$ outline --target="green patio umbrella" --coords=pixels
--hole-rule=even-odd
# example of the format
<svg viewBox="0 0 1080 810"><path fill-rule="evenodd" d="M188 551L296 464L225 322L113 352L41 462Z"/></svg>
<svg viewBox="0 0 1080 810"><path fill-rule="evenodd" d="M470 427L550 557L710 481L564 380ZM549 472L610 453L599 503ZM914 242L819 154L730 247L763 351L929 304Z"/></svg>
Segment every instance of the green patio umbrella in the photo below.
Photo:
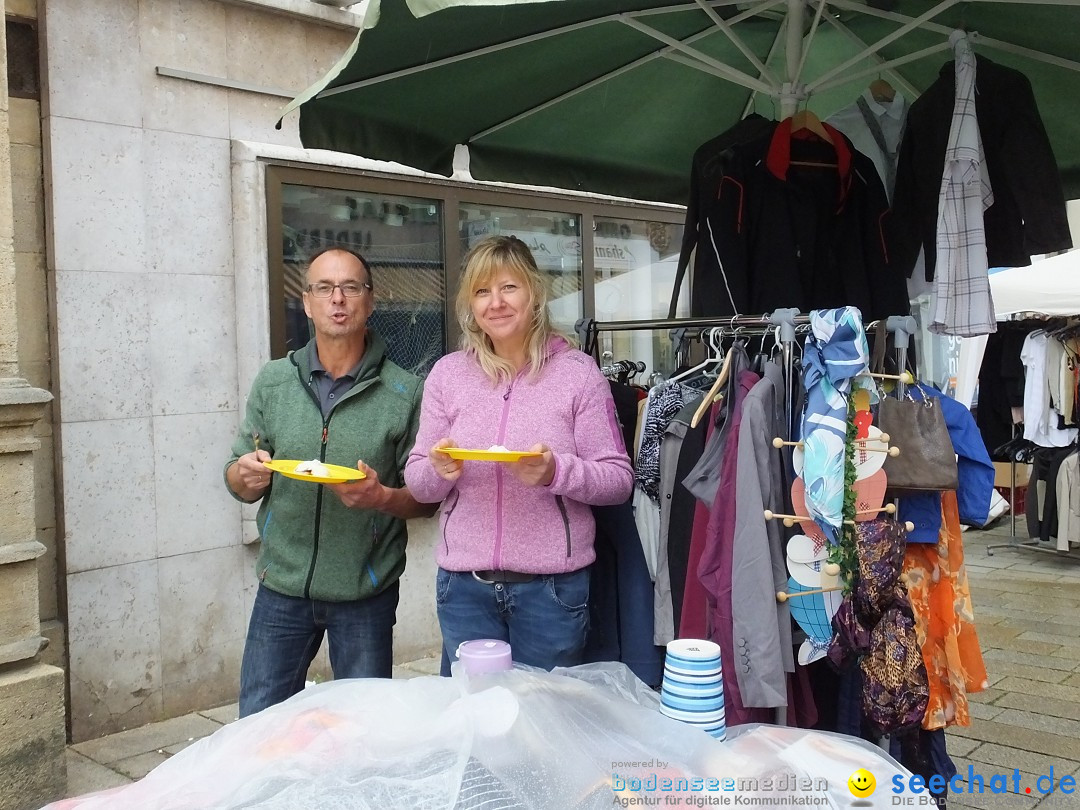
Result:
<svg viewBox="0 0 1080 810"><path fill-rule="evenodd" d="M823 118L850 104L872 80L883 77L912 100L931 84L950 55L947 35L959 26L976 35L975 52L1029 76L1070 198L1080 196L1080 0L967 2L922 0L506 0L369 0L371 6L356 42L329 75L290 104L299 107L302 144L401 163L450 176L456 144L468 145L471 174L478 179L545 185L680 203L686 202L691 155L700 144L729 128L751 110L779 119L805 106Z"/></svg>

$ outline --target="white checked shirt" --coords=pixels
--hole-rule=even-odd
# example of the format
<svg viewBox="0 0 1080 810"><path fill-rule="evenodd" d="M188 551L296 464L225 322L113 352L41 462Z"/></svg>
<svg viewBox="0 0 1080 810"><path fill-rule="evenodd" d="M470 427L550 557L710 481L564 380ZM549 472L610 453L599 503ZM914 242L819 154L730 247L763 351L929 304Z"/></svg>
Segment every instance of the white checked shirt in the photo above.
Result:
<svg viewBox="0 0 1080 810"><path fill-rule="evenodd" d="M969 337L996 332L996 324L988 277L988 267L983 212L994 200L989 180L976 113L975 96L976 60L966 33L955 30L949 37L955 56L955 101L945 160L939 203L936 248L937 264L930 330L936 333Z"/></svg>

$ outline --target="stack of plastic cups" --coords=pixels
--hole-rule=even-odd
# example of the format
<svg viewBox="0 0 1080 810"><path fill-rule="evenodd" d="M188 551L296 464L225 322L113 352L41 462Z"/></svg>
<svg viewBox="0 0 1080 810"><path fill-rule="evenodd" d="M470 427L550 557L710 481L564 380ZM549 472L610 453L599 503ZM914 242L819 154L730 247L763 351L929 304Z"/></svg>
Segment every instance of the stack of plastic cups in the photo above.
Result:
<svg viewBox="0 0 1080 810"><path fill-rule="evenodd" d="M667 644L667 648L661 694L661 712L667 716L702 729L721 741L726 738L725 709L720 646L707 640L677 639Z"/></svg>

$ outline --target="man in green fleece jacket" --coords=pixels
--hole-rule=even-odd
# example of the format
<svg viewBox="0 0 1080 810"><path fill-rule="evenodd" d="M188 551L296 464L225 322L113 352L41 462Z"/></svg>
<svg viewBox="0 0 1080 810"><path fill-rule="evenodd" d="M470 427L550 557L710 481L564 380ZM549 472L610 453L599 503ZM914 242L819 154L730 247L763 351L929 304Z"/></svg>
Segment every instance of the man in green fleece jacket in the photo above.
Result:
<svg viewBox="0 0 1080 810"><path fill-rule="evenodd" d="M246 416L224 472L230 494L247 504L262 500L256 517L262 542L256 571L260 582L250 621L241 668L240 716L247 716L289 698L304 688L307 670L327 632L331 665L336 678L391 676L393 628L407 540L406 518L432 515L436 506L417 503L403 484L402 472L416 435L423 382L387 359L383 339L366 326L375 306L371 269L360 255L343 248L329 248L314 255L308 264L303 302L316 336L306 347L265 365L256 377L247 403ZM357 468L367 476L356 482L325 485L274 475L262 463L272 458L308 460Z"/></svg>

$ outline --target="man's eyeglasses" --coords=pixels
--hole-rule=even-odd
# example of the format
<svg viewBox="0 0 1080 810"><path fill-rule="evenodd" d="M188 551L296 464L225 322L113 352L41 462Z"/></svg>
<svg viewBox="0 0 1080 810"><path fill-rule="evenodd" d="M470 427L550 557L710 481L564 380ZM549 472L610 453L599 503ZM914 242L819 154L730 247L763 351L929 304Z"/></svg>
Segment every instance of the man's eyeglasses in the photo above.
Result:
<svg viewBox="0 0 1080 810"><path fill-rule="evenodd" d="M362 296L367 291L372 290L372 285L367 283L353 282L347 282L340 284L331 284L327 282L319 282L317 283L308 285L306 289L310 294L317 298L328 298L332 296L335 289L340 288L344 296L351 298Z"/></svg>

